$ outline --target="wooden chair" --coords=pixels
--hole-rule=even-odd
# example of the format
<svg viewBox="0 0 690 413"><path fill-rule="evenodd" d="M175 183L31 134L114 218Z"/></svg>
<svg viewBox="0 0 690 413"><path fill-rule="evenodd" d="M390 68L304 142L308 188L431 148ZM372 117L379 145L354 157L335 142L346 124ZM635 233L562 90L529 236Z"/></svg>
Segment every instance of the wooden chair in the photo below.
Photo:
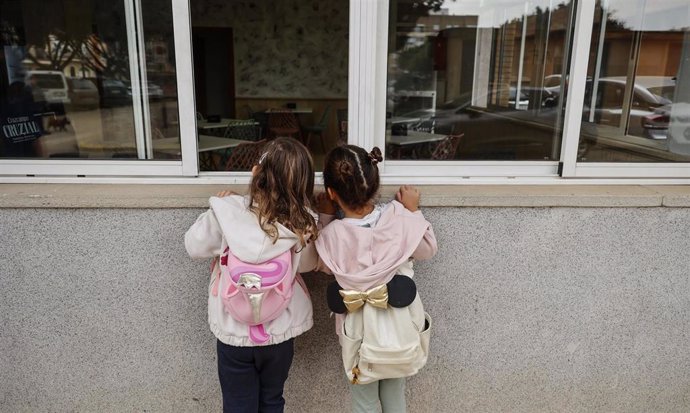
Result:
<svg viewBox="0 0 690 413"><path fill-rule="evenodd" d="M264 151L267 141L263 140L260 141L243 143L233 148L227 160L225 168L226 171L250 171L253 166L257 164L259 159Z"/></svg>
<svg viewBox="0 0 690 413"><path fill-rule="evenodd" d="M434 146L431 151L431 160L450 160L455 158L456 152L459 145L460 141L464 134L460 134L456 135L449 135Z"/></svg>
<svg viewBox="0 0 690 413"><path fill-rule="evenodd" d="M294 137L300 141L303 141L299 123L296 115L292 111L286 110L272 110L269 112L268 123L269 135L271 138L280 137Z"/></svg>
<svg viewBox="0 0 690 413"><path fill-rule="evenodd" d="M324 141L324 136L323 136L328 124L328 119L330 112L331 108L330 106L326 106L320 120L317 124L303 128L307 133L306 139L305 146L309 147L310 140L312 135L317 135L320 139L322 149L325 154L326 152Z"/></svg>

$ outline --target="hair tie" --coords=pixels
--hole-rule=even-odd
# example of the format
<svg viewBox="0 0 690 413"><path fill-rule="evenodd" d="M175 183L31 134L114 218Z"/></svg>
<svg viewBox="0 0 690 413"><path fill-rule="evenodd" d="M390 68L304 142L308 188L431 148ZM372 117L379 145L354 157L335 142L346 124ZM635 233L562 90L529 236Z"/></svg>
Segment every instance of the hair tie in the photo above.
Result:
<svg viewBox="0 0 690 413"><path fill-rule="evenodd" d="M374 147L370 153L368 155L370 160L373 165L378 165L376 164L383 161L382 151L377 147Z"/></svg>

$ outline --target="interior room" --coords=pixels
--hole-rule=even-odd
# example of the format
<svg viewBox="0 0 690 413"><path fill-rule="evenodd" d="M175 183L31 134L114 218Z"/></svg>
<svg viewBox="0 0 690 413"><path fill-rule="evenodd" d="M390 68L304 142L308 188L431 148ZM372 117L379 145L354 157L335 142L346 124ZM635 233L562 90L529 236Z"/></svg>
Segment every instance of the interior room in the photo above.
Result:
<svg viewBox="0 0 690 413"><path fill-rule="evenodd" d="M304 143L313 155L317 171L321 169L325 152L347 140L348 45L349 2L337 0L318 1L220 0L200 0L191 3L196 107L201 171L236 171L249 170L267 141L278 136L290 136Z"/></svg>

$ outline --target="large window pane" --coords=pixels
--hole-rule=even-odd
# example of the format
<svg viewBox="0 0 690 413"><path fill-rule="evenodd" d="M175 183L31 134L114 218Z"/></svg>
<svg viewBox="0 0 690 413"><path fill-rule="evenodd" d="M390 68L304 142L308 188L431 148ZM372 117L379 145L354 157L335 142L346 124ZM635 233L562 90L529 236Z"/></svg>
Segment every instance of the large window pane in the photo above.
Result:
<svg viewBox="0 0 690 413"><path fill-rule="evenodd" d="M70 0L1 0L0 5L1 56L0 69L0 158L77 158L100 159L127 158L150 159L154 157L152 139L173 137L177 142L162 142L154 146L164 149L158 155L179 159L179 146L170 0L147 0L141 8L134 2L95 0L78 1ZM141 45L143 58L139 58L138 41ZM148 85L146 92L140 88L142 84Z"/></svg>
<svg viewBox="0 0 690 413"><path fill-rule="evenodd" d="M392 0L390 9L389 58L387 105L388 114L386 148L389 159L488 160L558 160L561 138L563 81L566 77L570 32L571 2L554 0L416 1Z"/></svg>
<svg viewBox="0 0 690 413"><path fill-rule="evenodd" d="M348 47L349 1L339 0L314 1L258 0L249 2L237 0L196 0L190 3L192 15L192 32L200 169L208 171L245 171L250 169L265 142L277 136L290 136L305 143L313 154L317 170L321 169L325 152L347 139Z"/></svg>
<svg viewBox="0 0 690 413"><path fill-rule="evenodd" d="M171 0L141 0L141 11L143 26L144 52L146 64L142 79L142 91L144 107L146 134L150 139L146 139L147 157L155 159L181 159L181 152L178 111L177 84L175 60L175 50L173 38L172 5Z"/></svg>
<svg viewBox="0 0 690 413"><path fill-rule="evenodd" d="M645 0L610 0L597 5L591 47L585 96L581 137L578 154L578 161L593 162L690 162L690 35L690 3L684 0L649 1Z"/></svg>

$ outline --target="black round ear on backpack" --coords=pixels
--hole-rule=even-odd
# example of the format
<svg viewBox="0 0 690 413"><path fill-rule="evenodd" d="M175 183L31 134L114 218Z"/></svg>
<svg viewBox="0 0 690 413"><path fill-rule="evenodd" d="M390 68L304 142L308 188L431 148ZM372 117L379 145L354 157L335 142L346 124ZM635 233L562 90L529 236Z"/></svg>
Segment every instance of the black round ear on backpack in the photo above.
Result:
<svg viewBox="0 0 690 413"><path fill-rule="evenodd" d="M415 284L413 279L407 276L397 274L387 283L388 295L388 303L390 306L399 308L408 306L413 302L417 294L416 284Z"/></svg>
<svg viewBox="0 0 690 413"><path fill-rule="evenodd" d="M328 284L326 297L329 309L334 313L339 314L343 314L347 312L347 309L345 305L342 297L339 292L343 288L336 282L338 281L334 281Z"/></svg>

